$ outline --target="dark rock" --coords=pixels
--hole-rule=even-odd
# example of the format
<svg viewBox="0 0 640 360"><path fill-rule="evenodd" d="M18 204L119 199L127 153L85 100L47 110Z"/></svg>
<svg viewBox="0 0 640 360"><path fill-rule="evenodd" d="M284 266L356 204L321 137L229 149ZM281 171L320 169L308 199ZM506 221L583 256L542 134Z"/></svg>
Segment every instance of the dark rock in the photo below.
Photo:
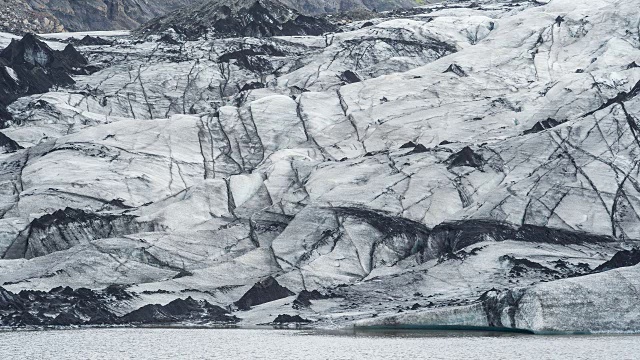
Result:
<svg viewBox="0 0 640 360"><path fill-rule="evenodd" d="M272 276L258 282L242 296L239 300L233 303L241 310L247 310L254 306L266 303L294 295L294 293L288 289L281 286Z"/></svg>
<svg viewBox="0 0 640 360"><path fill-rule="evenodd" d="M23 310L26 308L24 303L22 299L11 292L8 291L1 287L0 288L0 309L5 310Z"/></svg>
<svg viewBox="0 0 640 360"><path fill-rule="evenodd" d="M523 134L528 134L537 133L557 126L563 123L551 118L547 119L542 121L537 122L531 129L526 130Z"/></svg>
<svg viewBox="0 0 640 360"><path fill-rule="evenodd" d="M124 324L151 324L174 323L179 319L166 312L163 306L158 304L148 304L121 317L119 321Z"/></svg>
<svg viewBox="0 0 640 360"><path fill-rule="evenodd" d="M592 272L591 268L589 264L583 263L573 264L566 261L562 259L558 259L560 260L553 261L554 269L567 277L581 276Z"/></svg>
<svg viewBox="0 0 640 360"><path fill-rule="evenodd" d="M18 69L22 70L31 71L35 69L41 69L52 83L59 85L69 85L75 83L67 74L73 73L87 64L86 58L79 54L72 45L67 45L63 51L52 50L47 44L41 41L34 34L27 34L20 40L12 40L9 46L0 53L0 58L6 61L9 66L12 66L22 80L22 77Z"/></svg>
<svg viewBox="0 0 640 360"><path fill-rule="evenodd" d="M400 149L416 148L415 147L417 146L414 142L410 141L401 146Z"/></svg>
<svg viewBox="0 0 640 360"><path fill-rule="evenodd" d="M310 323L313 321L306 319L303 318L299 315L295 315L279 314L273 322L275 324L279 324L300 323Z"/></svg>
<svg viewBox="0 0 640 360"><path fill-rule="evenodd" d="M75 39L75 38L70 41L71 44L79 46L108 46L113 45L113 42L99 37L95 37L88 35L87 35L81 39Z"/></svg>
<svg viewBox="0 0 640 360"><path fill-rule="evenodd" d="M340 80L347 84L356 83L361 82L362 81L358 75L354 72L350 70L346 70L348 71L345 71L339 76Z"/></svg>
<svg viewBox="0 0 640 360"><path fill-rule="evenodd" d="M444 72L444 73L448 73L450 72L460 77L464 77L468 76L466 73L459 65L455 64L451 64Z"/></svg>
<svg viewBox="0 0 640 360"><path fill-rule="evenodd" d="M310 291L304 290L299 293L297 297L294 301L292 305L294 309L307 308L311 306L311 300L320 300L329 298L328 296L324 295L317 290Z"/></svg>
<svg viewBox="0 0 640 360"><path fill-rule="evenodd" d="M61 326L82 325L83 321L74 315L67 312L63 312L59 314L50 322L50 325Z"/></svg>
<svg viewBox="0 0 640 360"><path fill-rule="evenodd" d="M251 83L246 83L240 90L241 92L246 91L252 90L265 88L265 86L263 83L259 82L249 82Z"/></svg>
<svg viewBox="0 0 640 360"><path fill-rule="evenodd" d="M52 288L49 292L28 290L24 290L14 294L0 287L0 324L19 327L23 326L46 325L65 326L91 324L91 325L112 324L119 323L118 317L108 309L115 299L106 291L96 291L84 288L74 289L67 287ZM129 294L121 298L132 298Z"/></svg>
<svg viewBox="0 0 640 360"><path fill-rule="evenodd" d="M175 45L180 45L181 43L178 39L178 37L173 34L165 33L158 39L158 41L166 44Z"/></svg>
<svg viewBox="0 0 640 360"><path fill-rule="evenodd" d="M133 298L133 296L125 290L124 286L118 285L111 285L106 288L103 291L105 295L112 297L115 299L120 301L125 300L129 300Z"/></svg>
<svg viewBox="0 0 640 360"><path fill-rule="evenodd" d="M0 324L4 326L16 327L37 326L45 325L46 323L42 318L34 315L28 312L16 312L0 317Z"/></svg>
<svg viewBox="0 0 640 360"><path fill-rule="evenodd" d="M510 277L520 277L527 273L533 272L540 273L546 275L555 275L559 273L556 270L550 269L540 264L535 262L528 259L515 258L514 256L505 255L500 257L500 261L507 262L512 266L510 273Z"/></svg>
<svg viewBox="0 0 640 360"><path fill-rule="evenodd" d="M77 68L82 68L88 64L88 62L86 58L76 50L74 46L69 43L62 52L62 53L70 63L73 67L68 71L71 73L76 73L83 74L83 72L78 72Z"/></svg>
<svg viewBox="0 0 640 360"><path fill-rule="evenodd" d="M415 154L428 152L430 150L427 148L422 144L417 144L412 151L410 151L407 155Z"/></svg>
<svg viewBox="0 0 640 360"><path fill-rule="evenodd" d="M265 56L284 56L285 54L280 50L270 45L263 44L258 46L250 46L223 54L218 59L219 62L224 63L230 63L233 59L236 65L241 68L249 70L256 73L270 73L274 71L274 69L271 63Z"/></svg>
<svg viewBox="0 0 640 360"><path fill-rule="evenodd" d="M628 65L627 65L626 69L628 70L634 68L640 68L640 64L639 66L635 61L633 62Z"/></svg>
<svg viewBox="0 0 640 360"><path fill-rule="evenodd" d="M464 250L460 250L453 252L448 252L440 256L438 260L438 265L446 261L455 260L459 261L463 261L470 257L470 256L474 256L478 254L478 252L483 248L477 247L472 249L472 250L468 252Z"/></svg>
<svg viewBox="0 0 640 360"><path fill-rule="evenodd" d="M634 265L640 264L640 249L633 249L631 250L623 250L618 252L609 260L599 266L592 271L594 272L601 272L623 267L636 266Z"/></svg>
<svg viewBox="0 0 640 360"><path fill-rule="evenodd" d="M4 133L0 132L0 151L4 153L11 153L21 149L23 149L23 147L13 140L5 135Z"/></svg>
<svg viewBox="0 0 640 360"><path fill-rule="evenodd" d="M11 113L6 109L5 105L1 104L0 105L0 128L5 128L6 126L5 124L13 119L13 117ZM0 69L0 75L3 75L1 74L7 70L2 69L1 71Z"/></svg>
<svg viewBox="0 0 640 360"><path fill-rule="evenodd" d="M138 34L145 36L153 34L159 34L171 29L189 39L195 39L205 35L222 38L239 37L262 37L308 35L316 36L329 32L335 32L339 31L338 27L325 19L316 18L303 15L275 0L238 0L231 3L226 0L208 0L196 6L186 7L175 11L165 16L150 21L138 30Z"/></svg>
<svg viewBox="0 0 640 360"><path fill-rule="evenodd" d="M234 323L240 320L237 317L230 315L228 311L218 306L213 305L205 301L198 301L189 297L186 299L177 299L163 306L158 304L152 304L144 306L125 315L119 319L119 323L130 324L152 324L175 323L188 322L209 323L213 322L218 323Z"/></svg>
<svg viewBox="0 0 640 360"><path fill-rule="evenodd" d="M13 40L0 54L0 120L6 121L12 118L5 108L19 97L47 92L54 86L68 86L75 83L70 74L86 74L87 60L69 44L64 51L57 51L52 49L45 43L41 41L33 34L27 34L20 40Z"/></svg>
<svg viewBox="0 0 640 360"><path fill-rule="evenodd" d="M485 163L485 162L481 155L475 153L470 147L467 146L458 152L450 156L446 161L449 169L464 166L482 169Z"/></svg>

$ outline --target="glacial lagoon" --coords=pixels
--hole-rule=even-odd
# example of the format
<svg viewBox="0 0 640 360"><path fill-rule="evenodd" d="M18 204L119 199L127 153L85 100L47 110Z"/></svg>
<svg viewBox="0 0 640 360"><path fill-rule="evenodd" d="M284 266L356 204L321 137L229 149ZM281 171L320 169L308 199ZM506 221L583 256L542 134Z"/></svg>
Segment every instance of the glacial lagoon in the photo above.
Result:
<svg viewBox="0 0 640 360"><path fill-rule="evenodd" d="M0 358L5 359L258 359L302 359L306 360L327 359L490 359L534 359L538 360L557 359L635 359L640 352L640 337L633 335L563 335L546 336L515 334L472 332L420 332L410 331L324 332L300 330L232 329L109 328L50 331L26 331L0 332Z"/></svg>

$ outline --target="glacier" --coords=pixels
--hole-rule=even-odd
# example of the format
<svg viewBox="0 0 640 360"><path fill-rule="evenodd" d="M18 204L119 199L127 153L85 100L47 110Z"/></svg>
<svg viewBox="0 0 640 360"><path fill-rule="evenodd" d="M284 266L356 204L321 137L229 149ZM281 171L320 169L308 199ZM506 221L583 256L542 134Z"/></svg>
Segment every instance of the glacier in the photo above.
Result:
<svg viewBox="0 0 640 360"><path fill-rule="evenodd" d="M102 42L78 32L74 50L87 63L67 68L69 80L42 91L12 94L1 117L0 194L0 322L3 326L115 323L195 323L272 324L295 318L312 327L462 326L547 332L638 332L640 319L638 255L640 220L640 12L633 1L554 0L523 2L447 2L326 28L320 33L284 33L281 28L238 33L237 27L198 29L197 34L178 31L195 15L185 10L163 18L162 26L132 33L101 33ZM0 33L0 46L63 52L73 35L20 39ZM255 21L253 29L281 26L308 18L277 6L287 16L282 24L239 10L224 21ZM19 83L23 75L14 67L0 67L3 81ZM52 304L49 311L22 305L31 296ZM82 298L105 310L100 317L75 304ZM261 15L273 8L270 1L258 0Z"/></svg>

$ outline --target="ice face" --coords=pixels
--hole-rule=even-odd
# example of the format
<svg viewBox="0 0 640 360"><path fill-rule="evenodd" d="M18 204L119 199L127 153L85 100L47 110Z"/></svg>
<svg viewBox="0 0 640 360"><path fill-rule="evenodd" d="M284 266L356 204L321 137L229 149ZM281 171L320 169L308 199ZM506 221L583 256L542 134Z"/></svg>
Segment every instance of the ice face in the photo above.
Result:
<svg viewBox="0 0 640 360"><path fill-rule="evenodd" d="M8 108L12 115L2 133L15 143L1 157L0 178L0 281L10 291L29 289L47 290L59 286L103 288L111 284L127 285L132 298L121 310L127 312L189 296L225 307L237 302L257 284L271 277L293 294L238 311L241 325L269 323L279 314L314 320L314 326L344 326L369 318L365 323L436 324L522 328L538 331L629 331L636 327L634 263L610 259L637 246L639 193L637 160L640 77L637 25L637 6L626 0L610 3L558 0L545 4L487 4L480 8L440 4L418 13L348 24L341 33L311 36L221 38L204 36L189 40L161 32L144 41L118 37L110 44L79 47L99 72L74 77L75 86L17 99ZM323 296L304 307L291 307L299 293L316 290ZM621 300L615 307L607 290ZM582 323L583 314L598 313Z"/></svg>

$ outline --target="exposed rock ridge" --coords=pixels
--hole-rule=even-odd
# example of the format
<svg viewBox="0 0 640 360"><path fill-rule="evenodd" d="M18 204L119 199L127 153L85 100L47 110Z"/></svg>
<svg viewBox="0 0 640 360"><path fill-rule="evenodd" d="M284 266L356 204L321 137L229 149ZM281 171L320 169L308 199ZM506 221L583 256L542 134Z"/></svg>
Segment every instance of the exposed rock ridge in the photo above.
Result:
<svg viewBox="0 0 640 360"><path fill-rule="evenodd" d="M321 35L328 32L336 32L338 28L325 20L303 15L275 0L210 0L193 7L186 7L147 23L137 31L143 35L158 34L171 29L189 39L194 39L207 33L211 30L210 36L219 37L258 37L308 35Z"/></svg>

